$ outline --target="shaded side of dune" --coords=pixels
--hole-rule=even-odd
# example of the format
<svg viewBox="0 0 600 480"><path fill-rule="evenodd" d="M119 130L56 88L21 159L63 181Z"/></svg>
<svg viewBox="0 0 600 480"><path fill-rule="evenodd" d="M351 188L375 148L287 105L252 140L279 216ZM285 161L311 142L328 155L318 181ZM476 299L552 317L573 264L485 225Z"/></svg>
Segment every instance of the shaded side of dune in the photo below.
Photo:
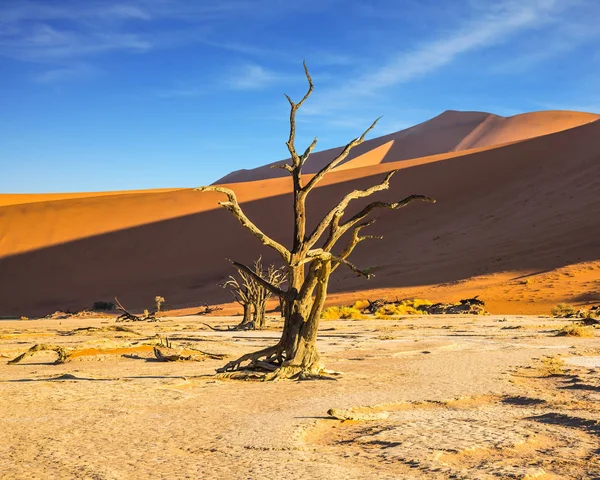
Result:
<svg viewBox="0 0 600 480"><path fill-rule="evenodd" d="M472 154L447 157L400 170L393 181L391 189L377 198L393 201L412 193L425 193L438 199L437 205L417 204L398 212L382 212L370 233L383 235L385 240L361 243L353 259L359 266L376 268L377 276L368 282L340 268L331 283L332 292L446 283L494 272L548 270L573 263L600 259L600 224L596 219L600 204L600 121L566 131ZM278 259L263 248L229 213L212 205L218 197L184 191L169 193L168 202L197 202L203 205L199 211L149 222L0 258L0 315L33 316L55 311L88 308L97 300L110 300L115 294L131 309L148 308L155 295L163 295L173 307L230 301L229 295L218 286L231 272L226 258L249 262L264 253L266 262ZM309 203L309 218L316 219L351 189L367 187L380 179L383 172L405 165L405 161L342 171L332 174L328 185L316 190ZM279 185L274 196L262 191L244 206L250 218L281 242L289 241L291 197L277 180L255 184L260 187ZM165 199L159 194L143 197L147 208L155 208L158 220L163 203L151 199ZM119 208L113 197L106 197L105 221L109 230L111 215ZM74 231L81 227L76 216L68 221ZM4 230L11 225L5 213L0 222ZM100 213L100 199L89 200ZM51 235L52 231L36 231L37 236ZM245 189L242 196L253 197ZM77 203L80 213L86 209Z"/></svg>

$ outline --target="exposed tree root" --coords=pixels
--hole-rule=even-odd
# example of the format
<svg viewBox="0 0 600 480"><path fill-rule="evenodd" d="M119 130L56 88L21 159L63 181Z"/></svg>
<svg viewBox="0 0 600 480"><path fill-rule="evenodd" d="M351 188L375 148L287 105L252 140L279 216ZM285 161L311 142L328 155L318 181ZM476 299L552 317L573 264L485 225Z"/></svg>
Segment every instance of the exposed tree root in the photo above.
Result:
<svg viewBox="0 0 600 480"><path fill-rule="evenodd" d="M277 360L281 365L283 357L283 350L278 344L252 353L246 354L235 360L228 363L223 367L217 369L217 373L235 372L241 370L256 370L260 371L269 370L269 368L264 368L264 364L273 364ZM256 363L258 362L263 365L262 368ZM275 365L275 368L279 368L280 365ZM248 365L242 365L248 361ZM259 362L262 357L264 360Z"/></svg>
<svg viewBox="0 0 600 480"><path fill-rule="evenodd" d="M31 356L35 353L42 351L54 351L58 354L58 358L54 363L55 365L65 363L69 359L69 355L63 347L57 345L45 344L36 344L28 350L14 359L9 361L8 364L14 364L18 363L25 358Z"/></svg>
<svg viewBox="0 0 600 480"><path fill-rule="evenodd" d="M157 360L166 362L181 361L202 361L208 358L213 359L222 359L226 356L222 354L212 354L199 350L190 348L178 349L173 348L171 341L167 338L161 339L160 343L152 349Z"/></svg>
<svg viewBox="0 0 600 480"><path fill-rule="evenodd" d="M345 421L349 420L354 421L366 421L381 420L389 418L389 412L369 412L365 413L359 412L354 411L354 409L344 409L346 410L332 408L327 411L327 414L339 420Z"/></svg>
<svg viewBox="0 0 600 480"><path fill-rule="evenodd" d="M314 380L318 379L335 380L334 376L340 375L341 373L325 369L321 363L317 361L308 365L294 364L284 360L284 349L278 344L253 353L246 354L236 360L230 362L217 370L217 378L225 379L244 380L271 381L288 379L293 380Z"/></svg>
<svg viewBox="0 0 600 480"><path fill-rule="evenodd" d="M221 332L234 331L245 331L256 330L254 321L246 323L242 322L235 326L229 326L222 328L214 327L206 323L201 322L201 324L206 326L212 330Z"/></svg>

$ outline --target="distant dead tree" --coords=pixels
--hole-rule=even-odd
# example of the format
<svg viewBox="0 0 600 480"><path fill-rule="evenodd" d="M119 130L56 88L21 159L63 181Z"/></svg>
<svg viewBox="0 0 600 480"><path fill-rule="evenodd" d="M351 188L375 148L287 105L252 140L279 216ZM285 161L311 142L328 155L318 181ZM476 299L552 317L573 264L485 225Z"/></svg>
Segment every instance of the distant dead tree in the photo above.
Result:
<svg viewBox="0 0 600 480"><path fill-rule="evenodd" d="M159 313L161 312L161 308L165 301L165 298L161 296L155 296L155 300L156 312Z"/></svg>
<svg viewBox="0 0 600 480"><path fill-rule="evenodd" d="M222 285L229 288L236 302L240 304L243 308L243 319L236 327L237 330L249 330L262 329L265 324L265 319L266 303L272 297L272 292L266 288L263 284L256 281L254 277L245 272L244 270L238 269L239 281L235 276L230 276L228 281ZM261 257L253 264L253 273L275 286L280 287L285 280L286 274L283 270L271 265L264 271Z"/></svg>
<svg viewBox="0 0 600 480"><path fill-rule="evenodd" d="M197 188L201 192L215 192L226 195L227 199L218 203L233 214L262 244L275 250L281 257L287 267L288 277L287 289L283 290L255 273L252 269L245 265L233 262L240 272L244 272L273 294L284 299L284 325L282 335L277 344L245 355L217 370L221 374L234 378L258 377L256 372L263 372L260 376L264 381L285 378L311 378L320 376L325 371L316 346L317 333L321 314L325 302L330 275L340 266L345 266L357 274L369 278L371 272L362 270L347 260L360 241L377 237L360 234L363 229L373 224L374 220L367 220L371 213L379 209L398 210L417 200L435 203L434 199L421 195L411 195L397 202L376 201L368 204L349 218L343 219L346 209L353 200L364 198L389 188L389 183L395 171L389 172L380 183L364 190L356 190L349 193L319 221L312 231L307 232L306 221L306 197L326 175L346 158L353 148L361 144L367 134L375 127L377 120L359 137L348 143L337 156L313 176L308 178L302 178L302 168L318 142L316 138L301 155L295 149L296 113L313 91L314 86L305 63L304 70L309 86L308 91L297 104L286 94L290 107L290 126L289 137L286 143L291 156L291 162L275 166L289 171L293 181L294 227L292 248L289 249L266 234L248 218L242 209L233 190L220 186L209 186ZM334 248L343 237L346 241L343 248L334 253Z"/></svg>
<svg viewBox="0 0 600 480"><path fill-rule="evenodd" d="M115 304L117 309L123 313L116 318L116 322L127 321L150 321L152 322L157 321L155 314L145 310L142 316L135 315L128 311L119 301L115 296Z"/></svg>

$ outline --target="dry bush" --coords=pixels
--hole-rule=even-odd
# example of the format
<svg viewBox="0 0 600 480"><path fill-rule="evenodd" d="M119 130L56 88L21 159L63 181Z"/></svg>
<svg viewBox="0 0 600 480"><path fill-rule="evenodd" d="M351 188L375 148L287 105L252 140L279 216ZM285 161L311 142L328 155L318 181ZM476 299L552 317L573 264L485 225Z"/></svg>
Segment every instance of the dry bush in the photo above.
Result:
<svg viewBox="0 0 600 480"><path fill-rule="evenodd" d="M594 336L594 328L590 326L586 326L577 324L566 325L560 329L558 335L562 336L581 337L589 338Z"/></svg>
<svg viewBox="0 0 600 480"><path fill-rule="evenodd" d="M160 312L161 310L161 308L165 301L165 298L159 295L157 296L155 296L155 300L156 312Z"/></svg>
<svg viewBox="0 0 600 480"><path fill-rule="evenodd" d="M430 300L424 299L415 298L411 300L404 300L403 303L407 302L416 309L420 309L418 308L424 306L429 306L433 305L433 302L429 301Z"/></svg>
<svg viewBox="0 0 600 480"><path fill-rule="evenodd" d="M376 311L376 315L385 316L414 315L422 313L418 311L413 307L409 305L397 304L388 304L381 307Z"/></svg>
<svg viewBox="0 0 600 480"><path fill-rule="evenodd" d="M559 358L554 356L555 357L545 357L542 361L543 365L543 369L548 376L555 375L564 375L565 373L564 368L564 364L563 360Z"/></svg>
<svg viewBox="0 0 600 480"><path fill-rule="evenodd" d="M361 311L367 309L369 306L370 305L368 300L360 299L362 300L358 300L353 304L352 308L354 308Z"/></svg>
<svg viewBox="0 0 600 480"><path fill-rule="evenodd" d="M575 315L576 313L575 309L571 306L565 303L560 303L553 307L551 311L551 315L554 317L567 317L571 315Z"/></svg>
<svg viewBox="0 0 600 480"><path fill-rule="evenodd" d="M415 298L416 299L407 299L397 303L392 303L386 304L378 309L376 312L376 318L385 318L390 316L415 315L423 315L429 313L420 307L426 307L432 305L433 303L427 300Z"/></svg>
<svg viewBox="0 0 600 480"><path fill-rule="evenodd" d="M332 306L324 309L322 313L321 318L325 320L344 319L362 319L367 318L357 309L352 307L338 306Z"/></svg>

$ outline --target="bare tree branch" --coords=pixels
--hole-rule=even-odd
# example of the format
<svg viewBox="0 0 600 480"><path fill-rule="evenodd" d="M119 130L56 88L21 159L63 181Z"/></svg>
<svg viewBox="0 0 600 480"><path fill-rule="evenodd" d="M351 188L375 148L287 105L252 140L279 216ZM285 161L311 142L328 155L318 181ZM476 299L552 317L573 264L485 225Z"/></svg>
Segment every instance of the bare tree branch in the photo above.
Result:
<svg viewBox="0 0 600 480"><path fill-rule="evenodd" d="M295 126L296 122L295 117L297 111L308 98L314 90L314 86L305 61L303 62L304 70L309 86L308 91L300 101L301 102L295 103L287 94L285 95L290 105L290 131L288 140L286 144L291 156L293 168L301 168L302 162L295 149L294 143L295 141Z"/></svg>
<svg viewBox="0 0 600 480"><path fill-rule="evenodd" d="M373 275L369 272L365 270L362 270L352 263L345 259L337 256L332 256L332 260L336 263L332 266L332 271L340 265L342 264L346 266L359 276L362 276L368 279L370 279Z"/></svg>
<svg viewBox="0 0 600 480"><path fill-rule="evenodd" d="M230 275L229 280L221 285L224 288L229 288L234 300L242 306L250 303L249 293L246 285L240 284L236 278Z"/></svg>
<svg viewBox="0 0 600 480"><path fill-rule="evenodd" d="M362 229L370 226L377 220L373 219L373 220L363 223L355 227L352 233L349 243L338 256L334 257L334 261L332 265L332 272L336 270L341 264L343 264L351 268L354 272L366 277L368 279L373 275L368 272L359 269L352 264L351 264L346 260L360 242L369 239L380 239L384 237L371 235L361 236L359 234Z"/></svg>
<svg viewBox="0 0 600 480"><path fill-rule="evenodd" d="M301 169L304 165L304 164L312 152L316 145L318 140L316 136L313 141L311 143L307 148L300 158L300 162L299 164Z"/></svg>
<svg viewBox="0 0 600 480"><path fill-rule="evenodd" d="M272 284L253 271L252 269L245 265L234 261L230 261L240 272L243 272L248 275L256 282L261 285L275 295L279 297L285 297L287 293L276 286Z"/></svg>
<svg viewBox="0 0 600 480"><path fill-rule="evenodd" d="M337 235L337 231L340 220L344 214L347 207L352 200L366 197L380 191L389 189L389 183L392 177L398 170L393 170L387 174L382 182L367 189L363 190L356 190L346 195L337 206L330 210L313 231L306 242L306 248L312 248L328 227L331 227L331 232L327 244L331 243L330 248L338 240L341 234Z"/></svg>
<svg viewBox="0 0 600 480"><path fill-rule="evenodd" d="M356 224L361 221L369 215L374 209L383 208L394 210L400 209L417 200L432 203L436 203L436 200L430 197L422 195L411 195L398 202L380 202L382 201L373 202L365 207L363 209L341 225L340 229L343 233Z"/></svg>
<svg viewBox="0 0 600 480"><path fill-rule="evenodd" d="M270 168L275 169L279 168L280 169L284 169L291 173L294 169L291 165L284 163L283 164L279 164L271 165Z"/></svg>
<svg viewBox="0 0 600 480"><path fill-rule="evenodd" d="M353 148L363 143L364 140L367 134L374 128L381 117L377 118L366 131L365 130L361 136L353 140L345 146L341 153L337 156L327 165L320 170L302 189L308 193L315 187L317 183L321 181L324 176L346 158Z"/></svg>
<svg viewBox="0 0 600 480"><path fill-rule="evenodd" d="M194 189L201 192L210 191L222 193L228 196L229 201L223 201L218 203L231 212L239 221L247 229L265 245L272 248L278 252L287 264L292 256L288 249L265 234L245 215L240 206L233 190L224 187L216 186L207 186Z"/></svg>

